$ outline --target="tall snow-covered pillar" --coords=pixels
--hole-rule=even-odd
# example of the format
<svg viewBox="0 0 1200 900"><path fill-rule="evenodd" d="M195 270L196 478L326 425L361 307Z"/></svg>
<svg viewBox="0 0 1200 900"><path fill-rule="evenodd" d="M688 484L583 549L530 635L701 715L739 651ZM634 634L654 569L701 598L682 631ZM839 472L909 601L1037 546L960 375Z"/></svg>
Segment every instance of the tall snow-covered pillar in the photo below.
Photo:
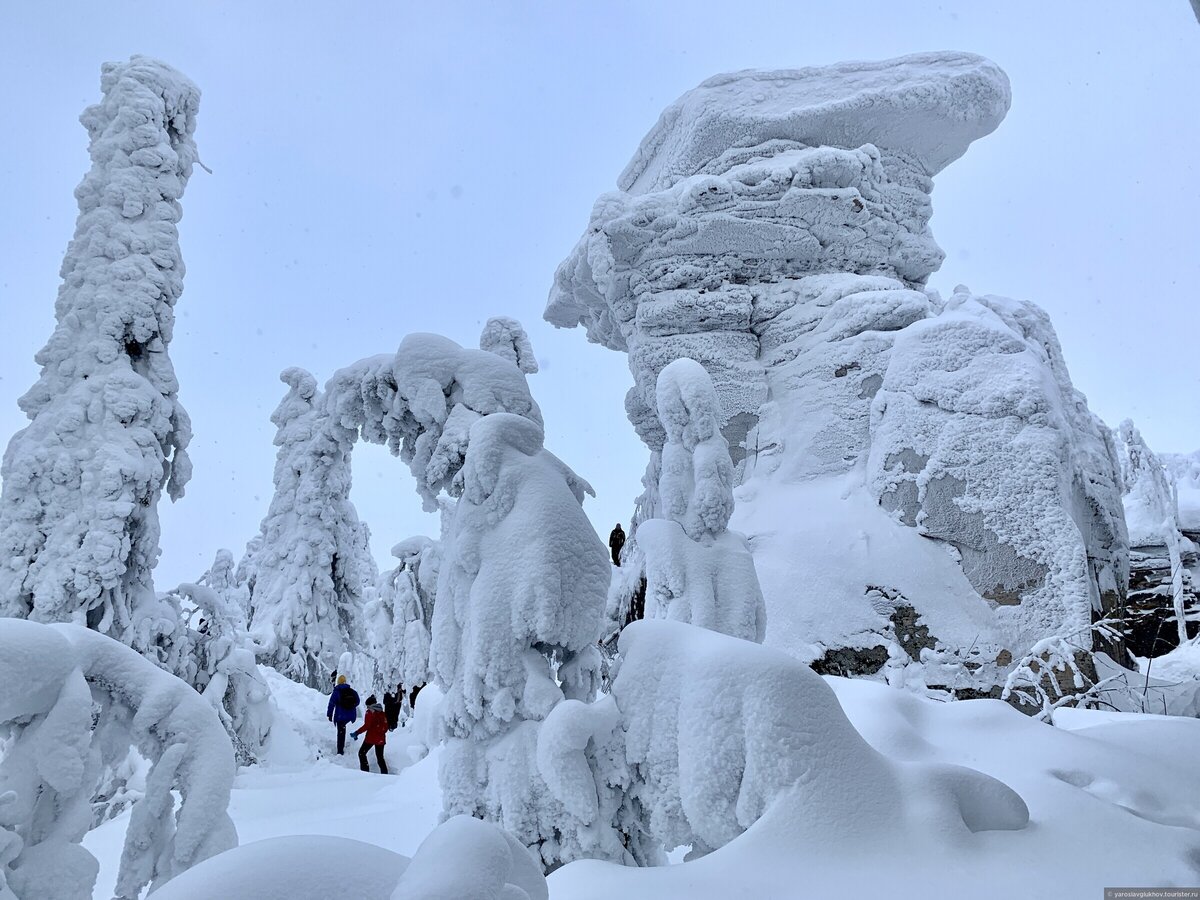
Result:
<svg viewBox="0 0 1200 900"><path fill-rule="evenodd" d="M63 261L54 332L35 360L42 366L39 380L18 402L32 423L13 437L3 458L0 504L0 615L85 624L131 645L150 639L138 623L155 599L151 575L159 554L158 501L164 487L173 500L181 497L191 469L185 449L191 437L190 420L177 398L178 384L167 352L184 274L176 225L183 213L179 203L198 154L193 139L200 93L188 79L162 62L136 55L127 62L104 64L101 81L103 99L80 117L89 135L92 167L76 190L80 217Z"/></svg>

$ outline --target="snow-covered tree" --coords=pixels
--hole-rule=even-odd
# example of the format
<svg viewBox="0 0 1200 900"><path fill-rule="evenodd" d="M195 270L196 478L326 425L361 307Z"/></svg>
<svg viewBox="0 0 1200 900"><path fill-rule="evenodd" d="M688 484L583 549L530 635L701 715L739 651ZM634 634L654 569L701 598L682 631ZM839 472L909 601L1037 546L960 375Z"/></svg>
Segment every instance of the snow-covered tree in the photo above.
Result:
<svg viewBox="0 0 1200 900"><path fill-rule="evenodd" d="M92 798L105 769L122 763L132 746L151 762L144 796L133 805L115 891L116 900L137 900L148 883L152 890L198 862L237 845L237 833L226 811L235 773L234 752L215 712L191 687L114 640L76 625L45 625L9 618L0 620L0 681L20 689L7 690L0 699L0 725L9 733L0 765L0 895L28 900L83 900L91 897L99 864L80 843L90 826Z"/></svg>
<svg viewBox="0 0 1200 900"><path fill-rule="evenodd" d="M432 622L441 552L439 543L422 535L401 542L393 547L391 553L401 564L380 576L378 598L369 606L367 615L372 633L372 648L376 663L377 680L393 691L399 683L408 688L426 683L429 679L429 658Z"/></svg>
<svg viewBox="0 0 1200 900"><path fill-rule="evenodd" d="M563 698L589 699L594 695L599 657L596 649L609 577L608 556L580 506L590 486L544 448L542 420L518 363L522 356L462 348L440 335L417 334L406 337L395 355L371 357L337 372L326 387L331 413L340 428L357 429L362 439L384 444L408 463L428 510L436 509L442 494L459 499L445 531L432 627L431 668L445 694L442 711L448 734L440 769L446 816L464 813L497 822L536 852L547 868L582 855L629 859L612 830L588 829L546 790L537 766L539 724ZM514 322L503 329L510 336L524 333Z"/></svg>
<svg viewBox="0 0 1200 900"><path fill-rule="evenodd" d="M659 375L657 389L658 412L666 437L659 461L660 470L657 495L658 517L641 522L636 531L637 546L643 555L648 586L646 616L687 622L759 643L765 636L765 605L750 551L743 536L726 528L733 511L733 465L720 426L720 404L711 379L702 365L683 357L668 364Z"/></svg>
<svg viewBox="0 0 1200 900"><path fill-rule="evenodd" d="M487 322L481 334L479 345L481 350L493 353L513 363L524 374L535 374L539 369L529 337L520 322L508 317L492 317Z"/></svg>
<svg viewBox="0 0 1200 900"><path fill-rule="evenodd" d="M197 155L193 139L200 92L188 79L161 62L136 55L126 63L106 63L102 69L103 100L80 117L90 137L91 168L75 192L80 214L63 262L54 333L35 358L42 368L38 381L18 402L32 423L12 437L0 470L0 615L83 624L142 650L162 636L143 620L159 616L151 575L159 554L158 501L164 486L172 500L180 497L192 470L185 449L191 437L190 420L177 398L178 384L167 352L184 274L176 226L182 214L180 201Z"/></svg>
<svg viewBox="0 0 1200 900"><path fill-rule="evenodd" d="M261 659L292 678L315 688L324 688L342 653L365 647L363 619L364 591L378 577L368 549L369 534L350 500L352 444L330 418L314 377L302 369L288 368L280 376L290 389L271 417L278 429L274 495L261 527L260 540L245 568L252 586L250 601L253 613L250 629Z"/></svg>
<svg viewBox="0 0 1200 900"><path fill-rule="evenodd" d="M244 620L249 621L249 588L238 580L237 573L237 565L231 552L227 549L219 549L209 570L203 574L197 583L216 592L225 603L232 603L240 607Z"/></svg>
<svg viewBox="0 0 1200 900"><path fill-rule="evenodd" d="M433 625L432 666L447 694L442 708L448 734L440 769L446 815L463 813L497 822L533 850L548 869L581 856L627 859L613 831L590 828L544 788L538 765L538 726L564 699L586 701L594 697L599 664L598 641L609 575L608 555L580 507L589 486L543 447L542 427L520 416L497 412L472 424L463 475L463 494L456 507L452 543L445 549Z"/></svg>
<svg viewBox="0 0 1200 900"><path fill-rule="evenodd" d="M1184 539L1181 533L1178 515L1178 499L1173 475L1150 449L1131 420L1125 419L1118 429L1120 458L1125 494L1123 498L1131 545L1162 542L1166 549L1170 568L1171 592L1180 646L1188 643L1184 570L1182 556Z"/></svg>
<svg viewBox="0 0 1200 900"><path fill-rule="evenodd" d="M188 610L187 660L182 670L175 673L202 694L216 710L233 743L239 764L247 765L258 760L274 720L270 689L257 666L253 644L248 634L245 613L235 596L219 593L206 585L183 583L172 592Z"/></svg>

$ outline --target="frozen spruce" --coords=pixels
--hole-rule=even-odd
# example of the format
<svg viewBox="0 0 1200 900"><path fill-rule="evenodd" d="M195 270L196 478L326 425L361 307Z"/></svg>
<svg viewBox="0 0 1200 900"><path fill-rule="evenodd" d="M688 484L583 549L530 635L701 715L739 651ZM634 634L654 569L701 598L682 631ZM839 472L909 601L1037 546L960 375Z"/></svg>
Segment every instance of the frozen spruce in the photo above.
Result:
<svg viewBox="0 0 1200 900"><path fill-rule="evenodd" d="M349 444L356 438L386 445L408 463L427 509L433 511L446 496L457 500L444 530L432 624L430 668L445 696L441 710L448 737L439 763L445 815L466 814L497 822L535 853L546 869L586 854L622 860L626 853L610 837L585 828L547 790L538 773L538 727L563 698L591 699L597 686L600 633L610 569L606 553L580 505L591 486L545 449L542 418L525 381L532 357L518 322L502 326L503 341L484 336L485 350L463 348L443 336L420 334L406 336L395 354L367 358L336 373L326 387L328 409Z"/></svg>
<svg viewBox="0 0 1200 900"><path fill-rule="evenodd" d="M534 374L538 372L538 365L528 336L520 322L508 317L492 317L487 322L480 338L480 349L497 354L515 364L523 373Z"/></svg>
<svg viewBox="0 0 1200 900"><path fill-rule="evenodd" d="M260 758L274 721L270 690L256 662L255 647L248 634L246 615L235 594L221 593L202 584L183 583L171 593L188 612L189 627L185 644L188 649L183 670L174 672L204 696L217 712L233 743L239 765L249 765Z"/></svg>
<svg viewBox="0 0 1200 900"><path fill-rule="evenodd" d="M658 376L656 408L666 437L658 464L657 517L639 523L635 536L638 549L643 556L647 583L646 616L682 621L761 643L767 626L764 602L750 550L741 534L726 529L734 508L733 485L734 471L726 440L720 431L721 409L712 381L702 365L683 357L668 364Z"/></svg>
<svg viewBox="0 0 1200 900"><path fill-rule="evenodd" d="M257 542L245 564L253 585L250 601L253 611L250 629L261 661L311 687L325 687L343 652L363 649L366 644L363 616L366 589L378 576L369 553L369 535L350 500L352 443L330 416L313 376L299 368L287 368L280 377L290 389L271 417L278 429L276 439L275 490Z"/></svg>
<svg viewBox="0 0 1200 900"><path fill-rule="evenodd" d="M91 897L98 866L96 860L80 844L92 821L91 803L104 769L122 763L132 747L151 762L143 797L132 805L115 892L115 900L136 900L148 885L153 890L200 861L237 845L237 834L226 811L236 769L229 739L213 708L189 686L112 639L75 625L50 626L15 619L0 619L0 680L21 689L7 692L0 704L0 722L10 733L0 765L0 897L5 887L22 900L84 900Z"/></svg>
<svg viewBox="0 0 1200 900"><path fill-rule="evenodd" d="M597 834L548 793L538 775L538 726L563 699L588 700L595 694L599 660L597 648L610 570L606 552L580 506L588 485L545 449L540 425L513 414L496 413L473 423L463 476L463 493L455 508L452 543L445 548L433 626L432 668L446 691L443 712L448 732L440 766L445 814L467 814L497 822L532 850L548 869L584 855L622 859L623 851L607 834Z"/></svg>
<svg viewBox="0 0 1200 900"><path fill-rule="evenodd" d="M83 113L92 167L75 191L80 214L62 266L54 333L35 357L42 369L38 381L18 402L32 423L13 437L3 458L0 504L0 615L85 625L142 650L159 637L140 620L156 610L152 573L159 555L158 499L164 488L173 500L181 497L191 469L185 450L192 434L189 418L177 399L178 385L167 349L173 334L174 307L182 292L184 271L176 226L182 215L180 201L198 154L193 139L200 93L188 79L161 62L137 55L125 63L108 63L102 69L103 100Z"/></svg>
<svg viewBox="0 0 1200 900"><path fill-rule="evenodd" d="M399 566L380 575L378 597L367 606L367 617L378 682L393 691L399 684L408 689L428 682L432 622L441 554L441 544L422 535L404 540L392 548L392 555L400 561Z"/></svg>

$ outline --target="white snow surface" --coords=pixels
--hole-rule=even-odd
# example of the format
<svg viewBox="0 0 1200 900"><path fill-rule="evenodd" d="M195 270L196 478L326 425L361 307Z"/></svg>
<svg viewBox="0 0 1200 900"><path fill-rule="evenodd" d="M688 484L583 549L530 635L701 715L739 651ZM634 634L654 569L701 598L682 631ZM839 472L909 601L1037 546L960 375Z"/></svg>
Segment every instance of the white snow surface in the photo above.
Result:
<svg viewBox="0 0 1200 900"><path fill-rule="evenodd" d="M618 896L653 897L657 900L794 896L801 885L804 896L876 895L919 900L949 892L971 900L1045 895L1081 900L1101 895L1106 885L1189 886L1200 878L1196 849L1200 828L1194 797L1200 796L1200 776L1187 762L1200 748L1200 721L1182 718L1060 710L1071 731L1035 722L1002 702L981 700L938 703L872 681L825 678L855 729L870 746L843 760L831 748L810 781L777 794L760 819L723 848L682 865L637 870L594 861L574 862L548 877L553 900L588 900ZM1026 828L973 831L950 812L957 804L946 791L912 787L876 798L859 796L859 779L889 787L876 766L902 772L930 771L953 791L963 788L945 766L968 766L1000 780L1022 797L1031 818ZM966 789L957 805L963 815L998 812L993 799ZM808 717L779 717L784 733L812 734L814 753L821 748L821 732L808 726ZM840 777L847 788L832 795L833 813L819 803ZM878 759L861 777L852 764L865 756ZM763 690L739 687L747 701L774 689L770 680ZM715 684L711 709L728 697ZM740 752L737 740L720 748L727 753ZM674 722L673 711L662 707L659 713ZM860 815L842 814L857 802ZM698 704L703 692L687 690Z"/></svg>
<svg viewBox="0 0 1200 900"><path fill-rule="evenodd" d="M200 92L188 79L162 62L136 55L127 62L104 64L101 77L102 101L82 113L92 165L75 192L80 214L62 265L55 330L35 359L42 368L38 381L18 402L32 423L12 437L0 468L0 614L87 625L145 650L143 620L158 614L151 573L159 554L158 502L164 487L173 500L181 496L192 469L186 452L192 425L177 397L179 387L167 350L172 337L175 304L182 292L184 271L176 226L182 215L180 202L197 154L193 140Z"/></svg>

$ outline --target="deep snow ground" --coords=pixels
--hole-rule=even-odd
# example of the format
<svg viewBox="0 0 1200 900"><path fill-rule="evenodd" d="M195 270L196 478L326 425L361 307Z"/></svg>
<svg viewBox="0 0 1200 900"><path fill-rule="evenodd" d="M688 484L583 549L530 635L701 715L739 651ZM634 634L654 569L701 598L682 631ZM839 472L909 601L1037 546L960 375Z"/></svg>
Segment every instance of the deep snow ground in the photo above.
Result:
<svg viewBox="0 0 1200 900"><path fill-rule="evenodd" d="M1016 832L934 832L906 827L902 820L863 823L863 841L814 845L797 842L795 834L816 817L835 818L838 811L806 809L801 794L786 795L739 839L696 862L653 870L638 870L590 861L568 865L549 877L551 900L622 897L689 900L810 896L868 892L903 898L950 896L973 898L1047 897L1092 900L1107 886L1197 886L1200 874L1200 719L1068 710L1056 713L1057 728L1037 723L998 701L935 702L871 681L828 678L850 720L874 748L895 761L959 764L992 774L1019 792L1031 810L1030 826ZM344 758L333 756L333 731L324 718L324 697L268 672L281 711L265 765L240 770L230 808L242 844L282 835L327 835L357 839L410 856L436 824L441 807L435 751L414 764L405 752L418 733L412 725L390 734L387 755L393 775L360 774L353 743ZM85 845L102 860L96 898L110 897L127 817L119 817L88 835Z"/></svg>

